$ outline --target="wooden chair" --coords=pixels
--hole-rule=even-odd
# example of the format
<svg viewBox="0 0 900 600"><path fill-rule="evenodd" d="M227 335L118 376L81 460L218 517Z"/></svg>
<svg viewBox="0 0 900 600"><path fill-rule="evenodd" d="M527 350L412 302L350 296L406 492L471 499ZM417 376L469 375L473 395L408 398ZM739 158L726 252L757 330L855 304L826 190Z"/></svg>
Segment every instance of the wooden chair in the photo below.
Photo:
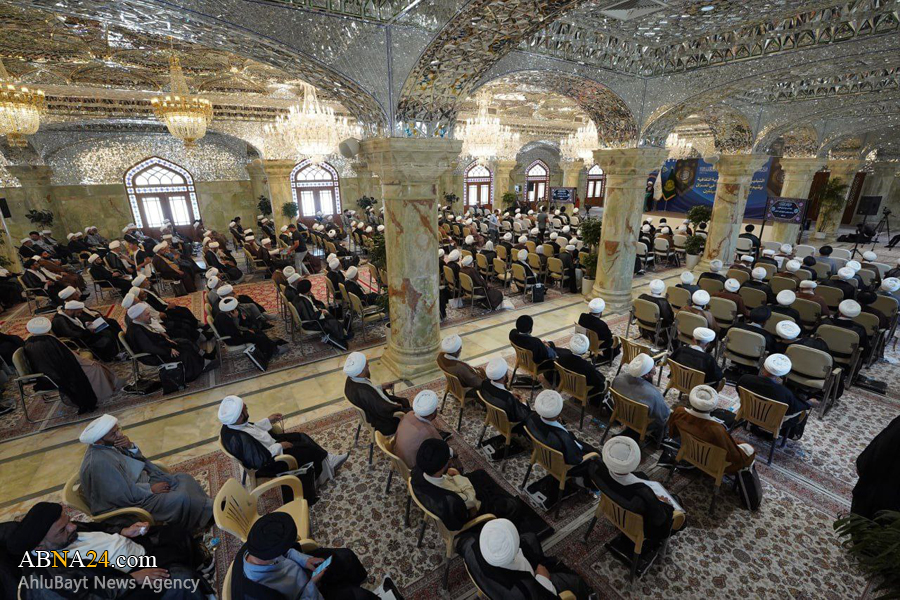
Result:
<svg viewBox="0 0 900 600"><path fill-rule="evenodd" d="M697 385L704 385L705 373L689 368L668 358L666 362L670 370L668 383L663 393L664 397L670 389L676 389L679 393L679 402L684 396L689 394Z"/></svg>
<svg viewBox="0 0 900 600"><path fill-rule="evenodd" d="M604 517L629 539L634 545L632 556L630 575L629 581L633 581L637 573L637 568L642 554L644 541L644 523L641 515L627 510L612 500L608 494L602 494L596 510L583 539L586 541L600 517ZM665 557L665 548L669 542L666 537L659 554Z"/></svg>
<svg viewBox="0 0 900 600"><path fill-rule="evenodd" d="M581 406L580 422L579 429L583 429L583 423L586 406L588 402L587 381L584 375L570 371L557 363L555 367L560 376L560 382L558 388L559 394L567 394Z"/></svg>
<svg viewBox="0 0 900 600"><path fill-rule="evenodd" d="M516 373L520 368L532 378L531 392L529 400L529 407L533 404L534 393L535 387L540 387L538 366L535 362L531 351L512 344L516 354L516 360L510 382L510 387L515 380Z"/></svg>
<svg viewBox="0 0 900 600"><path fill-rule="evenodd" d="M472 528L494 519L495 515L489 514L480 515L470 520L459 530L451 530L447 528L439 517L430 511L420 502L415 493L411 480L406 483L410 496L427 519L423 518L418 538L417 549L421 546L427 524L429 519L433 520L441 537L445 544L444 571L442 579L442 586L445 591L448 586L450 561L456 554L456 540L460 534Z"/></svg>
<svg viewBox="0 0 900 600"><path fill-rule="evenodd" d="M502 409L492 404L484 398L480 391L476 394L487 409L483 428L475 448L480 447L488 427L491 426L499 432L505 439L503 458L498 460L503 460L503 464L501 468L501 472L505 471L507 461L506 461L513 434L512 429L517 426L520 422L511 422L508 417L507 413Z"/></svg>
<svg viewBox="0 0 900 600"><path fill-rule="evenodd" d="M231 478L221 487L214 500L213 514L216 525L221 529L237 537L241 542L245 542L252 526L261 516L257 510L259 498L268 491L285 487L291 488L294 499L274 511L288 514L295 522L297 529L297 540L306 551L319 547L310 537L310 519L308 503L303 497L303 487L299 479L293 476L282 476L269 480L249 493L237 479Z"/></svg>
<svg viewBox="0 0 900 600"><path fill-rule="evenodd" d="M660 352L653 355L653 349L641 343L636 339L631 339L621 336L616 336L620 343L622 348L622 355L620 363L615 375L618 375L624 365L629 363L641 353L647 354L657 362L666 356L666 352Z"/></svg>
<svg viewBox="0 0 900 600"><path fill-rule="evenodd" d="M735 417L735 426L752 424L767 432L771 433L773 437L768 458L767 464L771 465L776 444L781 433L782 425L789 405L766 398L740 386L737 389L740 400L740 406ZM787 438L786 434L782 436L781 447L786 444ZM800 421L806 418L808 411L803 411Z"/></svg>
<svg viewBox="0 0 900 600"><path fill-rule="evenodd" d="M649 407L646 405L628 398L613 388L610 388L610 392L613 398L614 408L609 420L608 425L601 439L600 445L602 446L613 425L617 422L634 431L639 434L639 442L643 442L646 437L650 422L649 415Z"/></svg>
<svg viewBox="0 0 900 600"><path fill-rule="evenodd" d="M714 490L708 513L713 514L716 501L726 469L729 464L726 459L727 451L723 448L704 442L685 432L680 432L681 445L676 457L676 462L684 460L693 465L699 470L713 478L714 482ZM667 482L674 475L675 469L670 472Z"/></svg>
<svg viewBox="0 0 900 600"><path fill-rule="evenodd" d="M236 457L224 446L220 432L218 438L218 444L223 453L233 459L238 465L242 472L241 485L249 485L251 491L255 489L259 483L259 479L256 474L257 470L244 467L240 460ZM274 457L275 462L283 462L286 470L295 470L299 468L296 458L288 454L282 454ZM273 423L271 433L282 433L283 431L280 425ZM271 477L266 477L265 480L271 479Z"/></svg>
<svg viewBox="0 0 900 600"><path fill-rule="evenodd" d="M534 465L538 464L559 482L559 497L556 503L555 517L558 518L563 494L569 471L578 465L566 465L562 452L554 449L537 440L526 425L525 430L531 440L533 447L529 465L520 489L525 488ZM590 452L583 456L581 464L589 460L600 457L597 452Z"/></svg>
<svg viewBox="0 0 900 600"><path fill-rule="evenodd" d="M402 459L394 453L395 436L386 436L380 432L375 431L375 443L381 451L389 460L388 474L385 491L385 495L389 494L394 473L396 472L408 486L411 477L411 473L410 469ZM405 525L408 527L410 523L410 512L412 497L408 495L405 516Z"/></svg>
<svg viewBox="0 0 900 600"><path fill-rule="evenodd" d="M457 427L457 431L461 433L461 426L464 408L468 400L467 395L473 388L464 387L458 377L441 369L441 371L445 378L445 390L440 411L443 415L444 408L448 395L452 395L460 404L459 415Z"/></svg>
<svg viewBox="0 0 900 600"><path fill-rule="evenodd" d="M129 517L132 522L147 522L151 525L155 524L153 517L148 511L139 507L128 507L97 514L93 513L81 492L81 486L79 477L80 473L76 472L67 481L63 489L63 503L85 514L91 521L99 522L118 517Z"/></svg>

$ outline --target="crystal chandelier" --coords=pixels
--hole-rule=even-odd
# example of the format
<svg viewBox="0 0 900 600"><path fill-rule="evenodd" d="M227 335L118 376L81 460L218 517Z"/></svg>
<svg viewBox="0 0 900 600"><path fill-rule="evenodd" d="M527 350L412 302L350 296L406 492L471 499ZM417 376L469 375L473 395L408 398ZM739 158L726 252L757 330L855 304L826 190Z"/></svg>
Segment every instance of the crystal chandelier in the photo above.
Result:
<svg viewBox="0 0 900 600"><path fill-rule="evenodd" d="M207 127L213 116L213 110L210 101L190 93L178 58L173 54L170 58L171 95L167 95L163 97L154 97L151 101L155 114L166 126L170 134L182 140L186 147L193 147L196 141L204 137Z"/></svg>
<svg viewBox="0 0 900 600"><path fill-rule="evenodd" d="M667 136L665 144L666 149L669 151L669 158L678 160L691 157L694 153L694 148L692 144L687 138L680 137L677 133L673 132Z"/></svg>
<svg viewBox="0 0 900 600"><path fill-rule="evenodd" d="M560 150L562 158L569 161L583 160L586 162L593 162L593 151L598 148L598 136L596 127L591 120L579 127L575 133L571 134L562 140L560 144Z"/></svg>
<svg viewBox="0 0 900 600"><path fill-rule="evenodd" d="M10 146L25 146L27 143L23 136L35 134L39 127L41 114L45 109L45 99L44 92L14 85L1 60L0 61L0 134L7 135L7 141Z"/></svg>
<svg viewBox="0 0 900 600"><path fill-rule="evenodd" d="M464 142L462 151L464 155L470 156L480 164L485 164L494 159L501 158L501 154L509 155L513 151L513 158L518 150L518 135L508 126L501 125L499 118L490 116L488 111L491 99L487 92L483 92L478 97L477 102L478 108L476 116L465 120L463 124L458 128L457 135Z"/></svg>
<svg viewBox="0 0 900 600"><path fill-rule="evenodd" d="M303 83L304 93L302 105L291 105L287 114L277 117L276 122L265 127L265 132L280 141L285 147L295 150L299 158L308 157L312 163L318 164L324 160L327 155L334 153L339 143L345 138L362 134L358 127L354 127L346 117L336 117L332 108L325 105L318 100L316 90L312 85Z"/></svg>

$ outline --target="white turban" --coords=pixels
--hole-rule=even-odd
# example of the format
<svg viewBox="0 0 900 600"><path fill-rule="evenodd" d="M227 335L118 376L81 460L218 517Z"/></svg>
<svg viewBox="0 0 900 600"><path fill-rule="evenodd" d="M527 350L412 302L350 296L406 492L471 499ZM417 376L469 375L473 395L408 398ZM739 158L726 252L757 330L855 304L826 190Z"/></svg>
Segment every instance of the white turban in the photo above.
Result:
<svg viewBox="0 0 900 600"><path fill-rule="evenodd" d="M602 458L606 467L613 473L622 475L632 473L639 465L641 461L641 453L640 448L637 442L628 436L621 435L612 438L603 445L602 452Z"/></svg>
<svg viewBox="0 0 900 600"><path fill-rule="evenodd" d="M287 278L288 283L291 284L302 279L301 275L297 273L293 274Z"/></svg>
<svg viewBox="0 0 900 600"><path fill-rule="evenodd" d="M131 287L128 293L129 295L133 295L135 298L139 298L140 294L143 290L141 288L135 287Z"/></svg>
<svg viewBox="0 0 900 600"><path fill-rule="evenodd" d="M577 247L571 244L568 244L565 248L566 251L571 252L575 251Z"/></svg>
<svg viewBox="0 0 900 600"><path fill-rule="evenodd" d="M865 251L863 254L863 259L868 262L872 262L876 260L877 260L877 254L872 251Z"/></svg>
<svg viewBox="0 0 900 600"><path fill-rule="evenodd" d="M51 321L45 317L34 317L28 321L26 328L28 332L37 335L45 334L50 332L52 325Z"/></svg>
<svg viewBox="0 0 900 600"><path fill-rule="evenodd" d="M776 299L779 305L784 306L789 306L794 303L796 299L796 295L793 291L789 290L782 290L777 294Z"/></svg>
<svg viewBox="0 0 900 600"><path fill-rule="evenodd" d="M205 273L206 278L217 276L219 272L217 268L209 268Z"/></svg>
<svg viewBox="0 0 900 600"><path fill-rule="evenodd" d="M650 225L646 224L645 224L641 227L641 231L643 232L648 233L652 230L651 229Z"/></svg>
<svg viewBox="0 0 900 600"><path fill-rule="evenodd" d="M233 286L229 284L224 284L218 291L218 295L221 297L230 295L233 291Z"/></svg>
<svg viewBox="0 0 900 600"><path fill-rule="evenodd" d="M68 233L66 237L67 237L68 240L74 239L75 235L74 233Z"/></svg>
<svg viewBox="0 0 900 600"><path fill-rule="evenodd" d="M289 226L285 225L280 228L281 233L282 232L287 232Z"/></svg>
<svg viewBox="0 0 900 600"><path fill-rule="evenodd" d="M762 254L765 256L771 257L775 255L775 251L771 249L765 249Z"/></svg>
<svg viewBox="0 0 900 600"><path fill-rule="evenodd" d="M340 261L336 259L331 259L333 260L328 261L328 268L333 271L335 271L339 269L341 265Z"/></svg>
<svg viewBox="0 0 900 600"><path fill-rule="evenodd" d="M286 278L287 277L295 273L296 272L295 268L291 266L287 266L282 270L283 276L284 274Z"/></svg>
<svg viewBox="0 0 900 600"><path fill-rule="evenodd" d="M349 377L356 377L362 373L367 363L366 356L360 352L352 352L347 358L343 367L343 373Z"/></svg>
<svg viewBox="0 0 900 600"><path fill-rule="evenodd" d="M382 232L385 230L385 226L382 224L381 224L377 226L377 230L378 232Z"/></svg>
<svg viewBox="0 0 900 600"><path fill-rule="evenodd" d="M517 260L523 262L527 260L528 255L528 251L525 249L521 249L517 254Z"/></svg>
<svg viewBox="0 0 900 600"><path fill-rule="evenodd" d="M759 280L763 280L767 274L767 270L762 267L757 267L752 270L752 275L753 279Z"/></svg>
<svg viewBox="0 0 900 600"><path fill-rule="evenodd" d="M724 265L722 261L718 259L716 259L710 262L710 268L712 272L717 272L722 269Z"/></svg>
<svg viewBox="0 0 900 600"><path fill-rule="evenodd" d="M461 349L462 345L462 341L460 335L453 335L446 337L442 340L441 347L443 352L451 354L455 353Z"/></svg>
<svg viewBox="0 0 900 600"><path fill-rule="evenodd" d="M627 370L629 374L635 377L642 377L651 372L655 364L653 360L649 355L640 352L629 364L628 362Z"/></svg>
<svg viewBox="0 0 900 600"><path fill-rule="evenodd" d="M839 269L837 273L839 277L843 280L849 280L853 278L855 274L854 270L851 268L846 266Z"/></svg>
<svg viewBox="0 0 900 600"><path fill-rule="evenodd" d="M797 271L801 268L802 264L799 260L791 260L786 263L785 267L787 271L793 273Z"/></svg>
<svg viewBox="0 0 900 600"><path fill-rule="evenodd" d="M710 296L708 292L704 290L696 290L692 295L692 304L699 306L705 306L709 304L710 300Z"/></svg>
<svg viewBox="0 0 900 600"><path fill-rule="evenodd" d="M450 252L448 259L451 263L452 262L458 261L461 255L460 251L457 249L455 249Z"/></svg>
<svg viewBox="0 0 900 600"><path fill-rule="evenodd" d="M568 239L562 236L558 236L556 241L558 245L563 246L567 245L568 243Z"/></svg>
<svg viewBox="0 0 900 600"><path fill-rule="evenodd" d="M507 375L508 369L508 363L502 358L497 357L487 363L485 370L486 376L492 381L498 381Z"/></svg>
<svg viewBox="0 0 900 600"><path fill-rule="evenodd" d="M495 250L494 249L494 245L492 241L489 240L485 242L484 246L484 250L491 251Z"/></svg>
<svg viewBox="0 0 900 600"><path fill-rule="evenodd" d="M126 309L130 308L134 303L137 299L135 295L128 293L124 297L121 303L122 307Z"/></svg>
<svg viewBox="0 0 900 600"><path fill-rule="evenodd" d="M462 258L461 265L463 266L467 266L471 265L473 261L473 257L470 255L468 255Z"/></svg>
<svg viewBox="0 0 900 600"><path fill-rule="evenodd" d="M725 281L724 286L727 291L734 293L738 292L740 288L740 282L736 279L730 278Z"/></svg>
<svg viewBox="0 0 900 600"><path fill-rule="evenodd" d="M535 400L535 411L542 417L546 419L554 419L559 415L563 407L563 400L560 394L554 390L543 390L537 396Z"/></svg>
<svg viewBox="0 0 900 600"><path fill-rule="evenodd" d="M780 377L787 375L791 371L792 365L791 361L785 354L772 354L764 361L764 367L766 371L773 375Z"/></svg>
<svg viewBox="0 0 900 600"><path fill-rule="evenodd" d="M255 241L255 236L252 235L248 235L244 237L245 241Z"/></svg>
<svg viewBox="0 0 900 600"><path fill-rule="evenodd" d="M76 310L83 309L85 305L82 301L70 300L65 303L64 308L66 310Z"/></svg>
<svg viewBox="0 0 900 600"><path fill-rule="evenodd" d="M153 251L156 252L160 252L168 247L168 243L164 241L154 246ZM216 245L210 244L211 247L219 247Z"/></svg>
<svg viewBox="0 0 900 600"><path fill-rule="evenodd" d="M72 296L77 290L72 286L68 286L58 293L58 299L65 300Z"/></svg>
<svg viewBox="0 0 900 600"><path fill-rule="evenodd" d="M584 334L575 334L570 338L569 347L573 353L580 356L588 352L590 345L589 339Z"/></svg>
<svg viewBox="0 0 900 600"><path fill-rule="evenodd" d="M530 234L533 235L539 235L540 231L539 232L539 228L535 227L530 230Z"/></svg>
<svg viewBox="0 0 900 600"><path fill-rule="evenodd" d="M661 296L665 290L665 284L661 279L655 279L650 282L649 286L650 292L655 296Z"/></svg>
<svg viewBox="0 0 900 600"><path fill-rule="evenodd" d="M443 249L439 248L438 251L438 259L443 258L445 253Z"/></svg>
<svg viewBox="0 0 900 600"><path fill-rule="evenodd" d="M896 292L900 287L900 279L893 277L889 277L882 281L881 289L890 293Z"/></svg>
<svg viewBox="0 0 900 600"><path fill-rule="evenodd" d="M217 242L211 242L209 245L210 248L215 249L219 248L219 243Z"/></svg>
<svg viewBox="0 0 900 600"><path fill-rule="evenodd" d="M801 331L800 327L795 323L789 320L784 320L779 322L778 322L775 328L778 336L783 339L788 340L796 339L800 335Z"/></svg>
<svg viewBox="0 0 900 600"><path fill-rule="evenodd" d="M94 444L108 434L118 423L118 419L112 415L104 414L87 425L79 437L79 441L85 444Z"/></svg>
<svg viewBox="0 0 900 600"><path fill-rule="evenodd" d="M522 235L518 238L518 242L523 244L527 242L528 240L526 235Z"/></svg>
<svg viewBox="0 0 900 600"><path fill-rule="evenodd" d="M570 233L571 230L570 226L566 225L562 227L562 232L566 234Z"/></svg>
<svg viewBox="0 0 900 600"><path fill-rule="evenodd" d="M133 286L137 287L139 286L147 280L146 276L142 274L138 274L133 280L132 283Z"/></svg>
<svg viewBox="0 0 900 600"><path fill-rule="evenodd" d="M218 285L220 281L217 277L213 276L207 280L207 286L209 290L215 289Z"/></svg>
<svg viewBox="0 0 900 600"><path fill-rule="evenodd" d="M355 279L358 275L358 268L354 266L350 266L345 273L345 277L350 280L351 280Z"/></svg>
<svg viewBox="0 0 900 600"><path fill-rule="evenodd" d="M754 260L752 255L742 255L740 258L741 261L747 263L753 263Z"/></svg>
<svg viewBox="0 0 900 600"><path fill-rule="evenodd" d="M166 234L162 236L164 240L168 240L166 241L173 239L173 235L171 234Z"/></svg>
<svg viewBox="0 0 900 600"><path fill-rule="evenodd" d="M839 312L845 317L850 318L854 318L861 313L861 307L859 303L850 299L842 301L839 305Z"/></svg>
<svg viewBox="0 0 900 600"><path fill-rule="evenodd" d="M815 281L809 280L804 280L800 282L799 287L801 289L814 289L817 287L817 283Z"/></svg>
<svg viewBox="0 0 900 600"><path fill-rule="evenodd" d="M438 404L438 396L434 391L425 389L419 392L415 397L413 403L413 412L418 416L423 417L427 417L431 415L436 411Z"/></svg>
<svg viewBox="0 0 900 600"><path fill-rule="evenodd" d="M89 256L88 261L90 263L92 263L100 259L100 256L98 254L94 253Z"/></svg>
<svg viewBox="0 0 900 600"><path fill-rule="evenodd" d="M365 229L365 233L371 233L373 232L373 228L371 226L367 226Z"/></svg>
<svg viewBox="0 0 900 600"><path fill-rule="evenodd" d="M855 260L851 260L847 262L845 266L853 270L855 274L857 272L862 268L860 263Z"/></svg>
<svg viewBox="0 0 900 600"><path fill-rule="evenodd" d="M692 407L697 410L703 412L710 412L716 408L718 403L718 394L716 390L710 386L706 385L698 385L690 392L689 401Z"/></svg>
<svg viewBox="0 0 900 600"><path fill-rule="evenodd" d="M592 314L601 314L605 309L605 301L601 298L596 298L591 300L589 304L589 309Z"/></svg>
<svg viewBox="0 0 900 600"><path fill-rule="evenodd" d="M244 402L240 397L233 395L229 395L224 398L220 404L218 415L219 420L225 425L232 425L237 421L241 414L244 406Z"/></svg>
<svg viewBox="0 0 900 600"><path fill-rule="evenodd" d="M237 299L229 297L224 299L220 300L219 305L219 310L225 312L230 312L237 309L239 303Z"/></svg>
<svg viewBox="0 0 900 600"><path fill-rule="evenodd" d="M128 317L133 320L143 314L148 307L147 303L140 302L142 303L134 304L128 308L127 313Z"/></svg>
<svg viewBox="0 0 900 600"><path fill-rule="evenodd" d="M266 237L268 238L264 238L261 240L261 244L264 246L271 245L272 242L270 238Z"/></svg>
<svg viewBox="0 0 900 600"><path fill-rule="evenodd" d="M512 239L512 234L508 232L504 234L503 239L507 241L513 240Z"/></svg>
<svg viewBox="0 0 900 600"><path fill-rule="evenodd" d="M119 248L120 246L121 248L121 244L122 243L117 240L113 240L113 241L109 243L108 247L110 250L114 250Z"/></svg>
<svg viewBox="0 0 900 600"><path fill-rule="evenodd" d="M693 330L692 336L695 340L701 343L710 343L715 340L716 336L715 332L711 329L704 327L698 327Z"/></svg>
<svg viewBox="0 0 900 600"><path fill-rule="evenodd" d="M555 241L559 236L558 235L556 232L554 232L550 234L550 239Z"/></svg>
<svg viewBox="0 0 900 600"><path fill-rule="evenodd" d="M470 244L468 245L474 244L474 236L470 235L467 235L465 239L465 244Z"/></svg>
<svg viewBox="0 0 900 600"><path fill-rule="evenodd" d="M789 244L781 244L780 249L781 253L786 254L791 254L793 251L793 247Z"/></svg>

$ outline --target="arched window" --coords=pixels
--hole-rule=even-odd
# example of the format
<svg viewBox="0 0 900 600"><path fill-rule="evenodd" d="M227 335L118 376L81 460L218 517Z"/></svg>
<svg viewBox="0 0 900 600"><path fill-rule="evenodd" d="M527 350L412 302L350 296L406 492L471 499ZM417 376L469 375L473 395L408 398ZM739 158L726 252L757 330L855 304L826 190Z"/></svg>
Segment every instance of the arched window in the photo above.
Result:
<svg viewBox="0 0 900 600"><path fill-rule="evenodd" d="M536 159L526 170L527 198L528 202L533 204L546 201L549 190L549 169L545 162Z"/></svg>
<svg viewBox="0 0 900 600"><path fill-rule="evenodd" d="M157 233L166 220L170 220L175 228L185 227L183 233L188 233L193 221L200 218L200 213L193 179L187 169L158 157L151 157L128 170L125 175L125 185L135 224L149 235Z"/></svg>
<svg viewBox="0 0 900 600"><path fill-rule="evenodd" d="M585 202L587 206L603 206L605 195L605 183L606 177L602 170L598 165L593 165L588 172Z"/></svg>
<svg viewBox="0 0 900 600"><path fill-rule="evenodd" d="M487 167L473 162L466 170L464 176L464 200L465 206L480 206L488 208L492 205L493 197L492 173Z"/></svg>
<svg viewBox="0 0 900 600"><path fill-rule="evenodd" d="M316 164L311 162L307 159L297 164L290 175L293 200L299 206L299 216L311 218L316 216L317 212L321 211L323 216L340 214L341 207L338 172L329 164L324 162Z"/></svg>

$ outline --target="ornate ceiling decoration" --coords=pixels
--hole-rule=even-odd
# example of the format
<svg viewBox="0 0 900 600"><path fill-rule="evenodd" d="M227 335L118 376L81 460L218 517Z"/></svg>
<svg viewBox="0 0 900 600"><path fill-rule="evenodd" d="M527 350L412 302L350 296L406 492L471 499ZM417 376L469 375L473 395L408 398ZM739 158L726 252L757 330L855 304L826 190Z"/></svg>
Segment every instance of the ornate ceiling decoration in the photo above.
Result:
<svg viewBox="0 0 900 600"><path fill-rule="evenodd" d="M810 126L801 126L787 133L782 136L782 147L781 152L782 156L790 158L809 158L817 156L819 144L818 134L814 128Z"/></svg>
<svg viewBox="0 0 900 600"><path fill-rule="evenodd" d="M524 38L534 33L546 22L552 21L564 10L577 4L577 0L472 0L435 36L421 55L404 83L398 104L398 121L422 121L440 126L449 124L455 117L459 100L468 96L479 78L499 59L514 48Z"/></svg>
<svg viewBox="0 0 900 600"><path fill-rule="evenodd" d="M875 93L900 89L900 67L887 67L839 74L783 81L765 88L755 88L737 96L739 100L750 103L763 105L837 96L849 96Z"/></svg>

